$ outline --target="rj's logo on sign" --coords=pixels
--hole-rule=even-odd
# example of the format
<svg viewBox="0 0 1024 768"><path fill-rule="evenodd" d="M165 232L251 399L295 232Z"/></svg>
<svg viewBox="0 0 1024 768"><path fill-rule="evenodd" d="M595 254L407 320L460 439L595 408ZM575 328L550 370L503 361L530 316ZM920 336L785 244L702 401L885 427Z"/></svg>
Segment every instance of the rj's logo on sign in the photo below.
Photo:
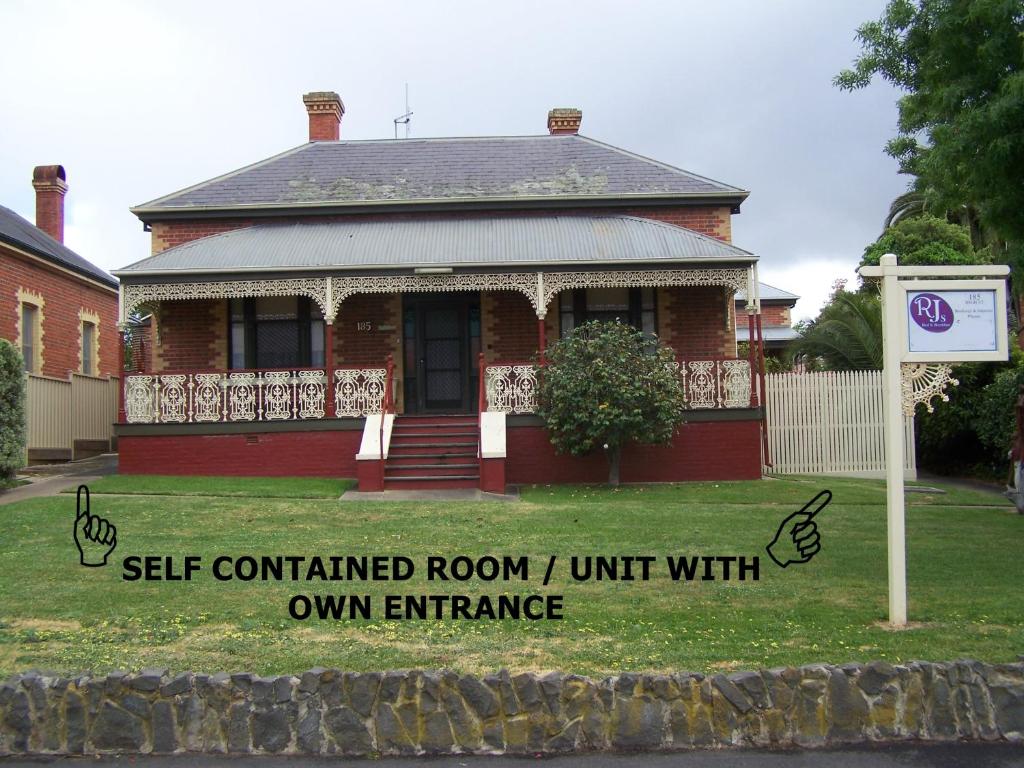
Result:
<svg viewBox="0 0 1024 768"><path fill-rule="evenodd" d="M953 324L954 313L950 305L940 296L929 293L924 293L916 296L910 301L910 314L916 324L924 330L935 333L943 332L949 329Z"/></svg>

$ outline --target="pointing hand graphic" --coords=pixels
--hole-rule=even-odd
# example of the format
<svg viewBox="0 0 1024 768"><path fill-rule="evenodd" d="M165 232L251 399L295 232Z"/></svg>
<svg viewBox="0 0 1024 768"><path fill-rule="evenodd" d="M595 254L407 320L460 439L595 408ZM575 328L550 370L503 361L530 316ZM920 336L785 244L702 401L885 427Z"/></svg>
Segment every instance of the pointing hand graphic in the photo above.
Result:
<svg viewBox="0 0 1024 768"><path fill-rule="evenodd" d="M831 500L832 494L828 489L818 494L800 510L784 519L771 543L765 548L774 562L784 569L791 563L803 564L809 561L820 549L820 537L813 519Z"/></svg>
<svg viewBox="0 0 1024 768"><path fill-rule="evenodd" d="M74 525L74 539L80 554L80 563L85 566L96 567L105 566L109 555L116 546L116 528L106 520L98 516L90 514L89 488L85 485L80 485L77 490L76 505L76 517ZM86 494L84 510L81 503L83 490Z"/></svg>

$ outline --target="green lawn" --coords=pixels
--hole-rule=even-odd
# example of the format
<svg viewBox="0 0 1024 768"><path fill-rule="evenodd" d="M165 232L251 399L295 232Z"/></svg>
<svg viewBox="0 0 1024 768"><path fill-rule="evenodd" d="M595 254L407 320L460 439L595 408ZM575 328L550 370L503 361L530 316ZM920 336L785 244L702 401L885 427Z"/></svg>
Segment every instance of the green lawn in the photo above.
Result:
<svg viewBox="0 0 1024 768"><path fill-rule="evenodd" d="M561 669L588 675L629 670L714 670L883 658L892 661L970 657L1005 662L1024 652L1024 571L1021 566L1024 518L996 494L952 489L946 494L908 494L910 630L887 630L884 490L879 482L812 478L622 488L540 487L525 489L519 503L418 503L340 502L340 486L305 480L227 480L110 478L94 485L93 511L117 525L119 544L107 568L82 568L72 539L73 499L66 496L25 501L0 508L0 673L36 668L72 671L166 666L175 670L293 672L319 665L359 670L418 667L472 671ZM213 558L219 555L406 555L421 569L427 555L530 555L530 582L354 582L217 582L208 571ZM428 593L565 595L563 621L482 621L294 620L288 616L288 600L295 594L383 595ZM823 549L809 564L780 569L763 552L780 522L825 487L833 490L833 502L817 516ZM760 555L760 581L671 582L663 561L667 555ZM648 582L571 582L567 560L574 555L655 555L659 559ZM203 555L204 571L192 582L129 582L122 580L121 559L133 555ZM541 586L544 567L550 554L559 556L551 585ZM276 499L287 490L329 498ZM123 496L130 490L176 495Z"/></svg>
<svg viewBox="0 0 1024 768"><path fill-rule="evenodd" d="M89 484L90 494L173 495L178 496L208 496L307 499L317 498L336 499L346 490L354 485L354 480L312 478L282 477L253 478L233 477L191 477L187 478L152 475L111 475ZM77 489L67 489L65 493L74 494Z"/></svg>

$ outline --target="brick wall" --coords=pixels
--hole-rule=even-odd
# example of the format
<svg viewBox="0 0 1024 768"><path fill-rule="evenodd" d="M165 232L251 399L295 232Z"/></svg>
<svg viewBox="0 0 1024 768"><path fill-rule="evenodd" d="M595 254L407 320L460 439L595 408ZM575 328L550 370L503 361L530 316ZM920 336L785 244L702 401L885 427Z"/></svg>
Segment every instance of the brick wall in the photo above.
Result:
<svg viewBox="0 0 1024 768"><path fill-rule="evenodd" d="M157 372L167 370L223 369L228 367L227 342L227 312L228 302L224 300L191 300L187 301L168 301L161 304L156 316L156 337L152 353L153 370Z"/></svg>
<svg viewBox="0 0 1024 768"><path fill-rule="evenodd" d="M727 295L723 288L715 286L701 287L685 287L659 288L657 294L657 307L660 338L675 349L679 358L694 359L720 357L734 357L736 353L734 305L731 295Z"/></svg>
<svg viewBox="0 0 1024 768"><path fill-rule="evenodd" d="M116 375L118 366L117 292L48 265L44 262L0 246L0 337L11 341L20 347L21 310L19 296L38 297L40 305L39 323L42 366L40 374L64 379L72 372L81 371L81 324L83 314L98 316L98 345L97 372L103 376Z"/></svg>
<svg viewBox="0 0 1024 768"><path fill-rule="evenodd" d="M267 476L354 477L356 472L355 460L362 434L362 430L307 431L260 433L257 428L249 434L142 436L120 436L119 441L119 474L139 474L222 476Z"/></svg>
<svg viewBox="0 0 1024 768"><path fill-rule="evenodd" d="M633 444L624 449L620 469L622 482L678 482L682 481L759 479L761 475L760 434L758 421L724 421L682 424L670 446L648 446ZM608 466L604 454L596 453L582 458L556 454L545 429L540 426L509 426L507 430L506 478L508 483L598 483L607 481Z"/></svg>

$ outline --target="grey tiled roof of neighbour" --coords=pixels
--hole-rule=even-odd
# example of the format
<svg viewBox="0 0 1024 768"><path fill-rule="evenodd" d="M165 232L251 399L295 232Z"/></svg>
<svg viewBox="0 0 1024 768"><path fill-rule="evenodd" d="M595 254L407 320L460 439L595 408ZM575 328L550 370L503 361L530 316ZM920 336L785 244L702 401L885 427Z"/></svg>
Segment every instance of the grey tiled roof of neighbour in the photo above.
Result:
<svg viewBox="0 0 1024 768"><path fill-rule="evenodd" d="M582 136L574 135L548 136L539 136L311 142L255 164L132 208L138 214L204 209L285 207L478 200L651 198L656 197L713 197L741 202L748 192Z"/></svg>
<svg viewBox="0 0 1024 768"><path fill-rule="evenodd" d="M795 340L799 337L799 332L795 329L791 327L773 326L763 326L762 331L764 341L769 343L776 342L787 342ZM736 335L737 341L744 342L749 341L749 328L740 325L736 330Z"/></svg>
<svg viewBox="0 0 1024 768"><path fill-rule="evenodd" d="M510 268L542 264L572 266L589 263L635 264L644 262L751 263L755 256L720 240L662 222L630 216L503 216L436 220L344 221L305 223L262 224L206 237L164 251L114 272L125 277L143 274L189 272L279 271L321 269L408 269L418 267L465 267L474 266Z"/></svg>
<svg viewBox="0 0 1024 768"><path fill-rule="evenodd" d="M115 288L119 283L107 273L94 265L10 209L0 206L0 241L25 250L44 259Z"/></svg>
<svg viewBox="0 0 1024 768"><path fill-rule="evenodd" d="M775 287L764 283L759 283L759 296L762 301L790 301L795 302L800 299L800 296ZM746 291L739 291L736 295L736 301L746 301Z"/></svg>

